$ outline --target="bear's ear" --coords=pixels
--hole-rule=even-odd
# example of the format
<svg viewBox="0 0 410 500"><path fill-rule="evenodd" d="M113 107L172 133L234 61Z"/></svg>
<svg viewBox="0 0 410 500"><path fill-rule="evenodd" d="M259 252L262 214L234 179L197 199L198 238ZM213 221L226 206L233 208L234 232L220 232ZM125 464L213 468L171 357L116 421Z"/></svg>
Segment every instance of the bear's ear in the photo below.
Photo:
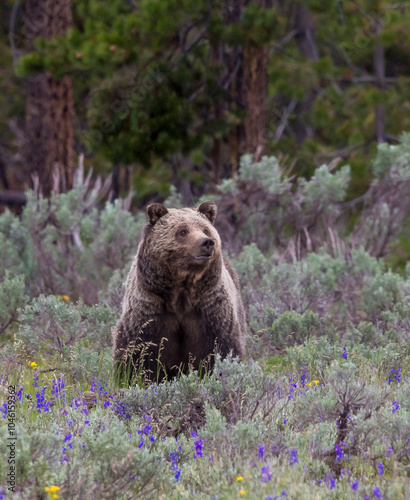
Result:
<svg viewBox="0 0 410 500"><path fill-rule="evenodd" d="M159 203L155 203L147 206L147 215L149 219L149 222L153 225L163 216L168 213L168 212L167 208L163 205Z"/></svg>
<svg viewBox="0 0 410 500"><path fill-rule="evenodd" d="M210 220L211 224L213 224L216 218L217 212L217 208L215 204L213 202L209 201L204 201L197 209L198 211L203 214Z"/></svg>

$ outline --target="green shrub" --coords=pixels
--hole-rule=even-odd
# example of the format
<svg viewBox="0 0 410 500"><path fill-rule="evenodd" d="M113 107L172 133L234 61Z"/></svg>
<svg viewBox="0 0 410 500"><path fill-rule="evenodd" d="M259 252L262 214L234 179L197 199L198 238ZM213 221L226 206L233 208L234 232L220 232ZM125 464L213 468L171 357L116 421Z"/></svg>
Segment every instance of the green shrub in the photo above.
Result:
<svg viewBox="0 0 410 500"><path fill-rule="evenodd" d="M10 279L10 274L8 270L6 270L4 277L0 282L0 334L4 332L12 322L16 320L17 318L18 309L24 306L29 298L25 294L25 284L23 276L16 276Z"/></svg>
<svg viewBox="0 0 410 500"><path fill-rule="evenodd" d="M301 344L312 337L322 335L322 326L318 315L308 310L301 314L299 314L293 311L289 311L284 313L272 323L272 327L268 331L275 346L284 347L290 345Z"/></svg>
<svg viewBox="0 0 410 500"><path fill-rule="evenodd" d="M20 219L9 212L0 215L0 280L3 276L6 268L13 276L24 275L27 289L31 297L43 294L67 295L74 300L81 298L90 305L97 302L99 293L105 293L115 271L123 273L121 278L125 279L125 268L136 252L140 232L145 220L145 215L141 214L135 219L128 211L122 208L121 202L107 203L99 211L95 206L97 199L95 193L90 193L81 185L66 193L54 194L47 200L31 191L27 193L28 202Z"/></svg>
<svg viewBox="0 0 410 500"><path fill-rule="evenodd" d="M25 277L27 289L31 289L29 283L35 280L37 269L37 263L31 238L28 230L18 217L7 210L0 215L0 281L4 278L6 270L11 277L22 275Z"/></svg>
<svg viewBox="0 0 410 500"><path fill-rule="evenodd" d="M36 361L42 356L50 368L57 366L60 370L67 369L69 374L75 378L110 376L111 370L112 348L111 329L117 319L117 311L103 305L87 306L81 300L76 304L68 302L61 297L51 296L46 297L42 295L26 306L20 315L19 320L21 324L15 342L15 347L19 352L21 342L25 347L22 353L26 359L29 354L31 361Z"/></svg>

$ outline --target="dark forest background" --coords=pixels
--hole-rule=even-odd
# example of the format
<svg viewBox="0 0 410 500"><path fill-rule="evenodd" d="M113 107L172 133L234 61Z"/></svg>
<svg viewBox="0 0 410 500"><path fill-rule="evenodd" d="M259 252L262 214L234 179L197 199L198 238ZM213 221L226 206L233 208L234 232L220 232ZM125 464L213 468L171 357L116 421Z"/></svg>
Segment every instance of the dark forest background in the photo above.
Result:
<svg viewBox="0 0 410 500"><path fill-rule="evenodd" d="M374 156L378 142L398 143L400 133L409 128L410 58L409 2L370 1L212 0L113 0L109 2L98 0L4 0L0 8L0 199L19 204L25 200L21 192L38 180L45 195L53 189L63 192L71 187L79 155L84 154L86 168L92 166L94 173L111 176L111 200L133 191L136 205L168 196L171 183L182 195L186 204L224 179L236 175L241 154L250 153L257 162L264 155L275 155L286 172L309 177L319 165L342 162L350 164L352 171L351 197L362 195L370 185L369 158Z"/></svg>

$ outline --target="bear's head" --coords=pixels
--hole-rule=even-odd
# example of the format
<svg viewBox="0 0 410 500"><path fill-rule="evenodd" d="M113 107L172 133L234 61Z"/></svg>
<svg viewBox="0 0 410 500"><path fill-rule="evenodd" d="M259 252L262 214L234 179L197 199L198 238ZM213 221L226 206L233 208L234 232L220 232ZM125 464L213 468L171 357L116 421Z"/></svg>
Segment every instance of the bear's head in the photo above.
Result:
<svg viewBox="0 0 410 500"><path fill-rule="evenodd" d="M205 201L196 209L189 208L175 209L167 209L164 205L157 203L152 204L147 207L148 222L145 234L145 238L151 258L155 258L158 262L172 269L173 275L191 273L201 273L221 259L221 243L219 235L213 225L216 217L217 209L215 204L209 201Z"/></svg>

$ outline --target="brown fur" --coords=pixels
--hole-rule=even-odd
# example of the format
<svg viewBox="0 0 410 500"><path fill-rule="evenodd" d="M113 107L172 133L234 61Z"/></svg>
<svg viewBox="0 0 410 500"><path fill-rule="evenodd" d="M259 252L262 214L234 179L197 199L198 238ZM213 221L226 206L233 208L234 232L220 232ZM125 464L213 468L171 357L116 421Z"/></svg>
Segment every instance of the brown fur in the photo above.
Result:
<svg viewBox="0 0 410 500"><path fill-rule="evenodd" d="M245 315L240 293L238 276L222 254L220 237L213 225L216 215L216 206L210 202L204 202L196 209L167 209L161 204L150 205L147 209L149 221L145 228L142 240L127 279L122 314L114 335L114 360L117 367L122 369L131 361L134 368L142 368L150 380L161 380L166 374L171 376L191 365L196 369L216 351L224 357L230 352L239 357L243 356L245 341Z"/></svg>

